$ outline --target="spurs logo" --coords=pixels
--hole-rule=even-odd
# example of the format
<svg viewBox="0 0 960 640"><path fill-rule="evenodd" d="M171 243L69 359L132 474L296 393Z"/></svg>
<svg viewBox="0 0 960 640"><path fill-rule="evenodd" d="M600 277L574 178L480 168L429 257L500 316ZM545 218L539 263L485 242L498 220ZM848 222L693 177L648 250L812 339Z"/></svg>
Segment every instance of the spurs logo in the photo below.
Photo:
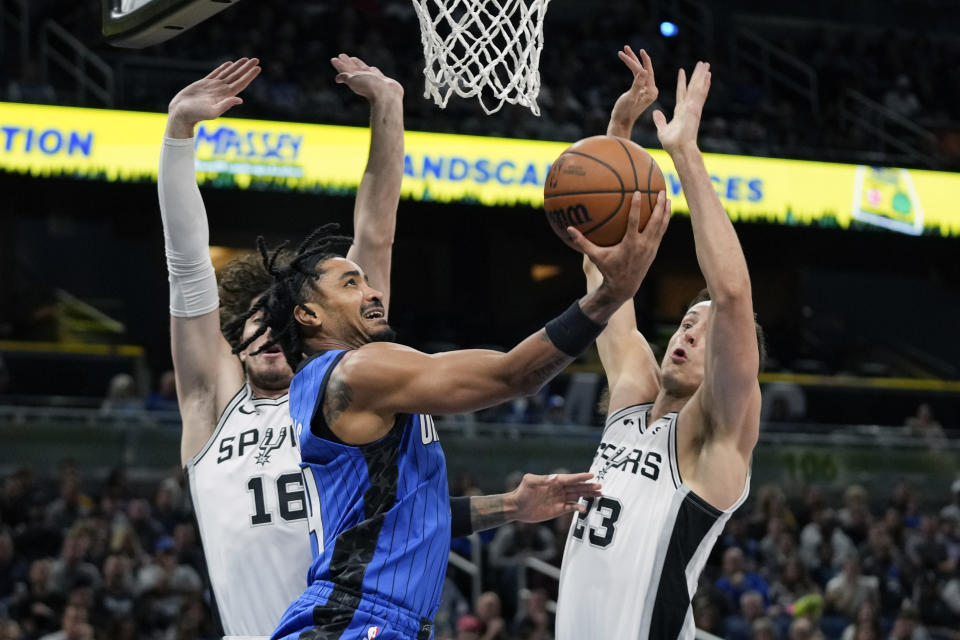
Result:
<svg viewBox="0 0 960 640"><path fill-rule="evenodd" d="M285 441L287 433L287 429L283 428L279 430L279 435L274 442L274 428L267 428L263 440L259 446L255 462L261 466L264 466L270 462L270 456L271 452L279 448Z"/></svg>

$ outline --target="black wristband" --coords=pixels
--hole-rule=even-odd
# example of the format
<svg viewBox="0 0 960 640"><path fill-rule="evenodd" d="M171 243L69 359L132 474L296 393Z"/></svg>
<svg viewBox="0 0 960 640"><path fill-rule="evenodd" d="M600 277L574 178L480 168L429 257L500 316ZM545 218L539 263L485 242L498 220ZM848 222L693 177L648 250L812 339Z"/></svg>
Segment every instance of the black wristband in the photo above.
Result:
<svg viewBox="0 0 960 640"><path fill-rule="evenodd" d="M575 358L582 354L596 339L606 326L598 324L585 315L579 305L579 301L575 301L572 305L559 316L548 322L545 327L547 335L555 347L571 357Z"/></svg>
<svg viewBox="0 0 960 640"><path fill-rule="evenodd" d="M450 497L451 524L451 538L465 537L473 533L471 518L470 498L465 496L463 497Z"/></svg>

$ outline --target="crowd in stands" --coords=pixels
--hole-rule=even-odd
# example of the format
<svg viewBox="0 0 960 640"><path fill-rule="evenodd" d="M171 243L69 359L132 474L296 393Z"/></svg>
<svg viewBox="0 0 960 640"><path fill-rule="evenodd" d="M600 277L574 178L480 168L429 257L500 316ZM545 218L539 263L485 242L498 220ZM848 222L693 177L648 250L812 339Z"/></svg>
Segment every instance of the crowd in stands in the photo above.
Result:
<svg viewBox="0 0 960 640"><path fill-rule="evenodd" d="M931 640L960 637L960 479L951 486L953 501L945 506L917 493L900 480L887 495L871 495L863 486L849 486L838 497L812 485L797 499L789 501L778 485L753 487L751 500L728 523L715 548L692 603L697 627L729 640L848 640L852 639ZM182 477L177 473L138 488L120 468L100 482L84 476L76 463L61 461L55 485L48 486L27 466L3 476L0 492L0 640L183 640L215 637L205 579L205 565ZM517 587L527 557L559 566L572 515L540 525L514 524L481 535L484 592L471 602L468 579L450 568L436 625L438 640L551 639L557 582L528 571L523 593ZM465 474L457 480L453 492L467 496L481 492L473 478ZM454 540L453 549L470 557L470 540ZM507 489L519 482L518 472L507 478Z"/></svg>
<svg viewBox="0 0 960 640"><path fill-rule="evenodd" d="M662 101L671 105L677 66L691 67L697 59L711 59L714 68L709 113L702 126L702 143L708 151L855 161L858 152L883 151L875 136L843 119L839 111L845 89L851 89L939 133L938 149L924 149L940 155L945 167L960 161L960 72L954 62L960 55L960 43L857 24L800 27L766 34L762 26L753 28L771 43L816 70L818 87L816 104L768 79L745 60L750 55L730 56L727 38L732 29L718 27L710 51L700 32L684 27L672 38L660 35L659 20L644 3L613 2L600 11L583 11L571 3L553 2L545 22L545 43L540 64L542 117L534 117L525 109L509 107L495 118L486 118L474 100L453 99L445 111L423 98L423 57L418 20L409 0L380 0L316 2L294 1L238 7L177 38L136 53L142 59L158 61L159 66L133 65L121 77L123 107L164 110L170 97L189 74L178 65L246 56L260 56L265 71L246 95L245 115L302 121L366 125L367 107L334 83L327 59L343 51L359 56L400 81L406 89L406 123L412 129L569 141L604 131L610 107L630 79L614 53L624 44L646 49L655 60ZM88 0L67 16L55 15L60 21L72 19L71 30L106 59L116 64L130 53L105 46L98 32L100 1ZM70 101L69 94L50 87L35 64L24 64L22 73L7 82L7 99L39 102ZM650 125L636 135L642 144L657 144Z"/></svg>

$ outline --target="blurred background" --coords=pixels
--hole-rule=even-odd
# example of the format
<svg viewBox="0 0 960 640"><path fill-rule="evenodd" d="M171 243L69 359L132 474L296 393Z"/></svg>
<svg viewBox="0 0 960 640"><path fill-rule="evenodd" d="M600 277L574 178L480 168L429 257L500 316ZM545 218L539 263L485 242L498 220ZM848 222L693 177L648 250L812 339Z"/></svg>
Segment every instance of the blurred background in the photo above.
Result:
<svg viewBox="0 0 960 640"><path fill-rule="evenodd" d="M175 92L226 59L257 55L264 69L231 117L367 127L368 105L334 83L329 58L342 51L358 56L404 84L407 130L565 142L604 132L610 108L630 79L615 53L624 44L649 51L657 71L661 109L671 110L677 69L705 59L712 63L713 84L701 127L701 147L711 153L907 169L915 176L960 169L960 2L675 1L589 3L552 0L545 22L539 117L512 105L488 118L474 101L453 98L445 111L423 98L423 53L416 15L408 0L245 1L165 43L137 50L115 48L103 41L100 0L0 0L0 101L163 113ZM952 225L911 235L867 224L738 221L736 226L752 273L756 311L767 332L771 362L761 379L765 402L750 499L731 520L704 575L693 605L699 628L729 638L960 638L960 461L960 268L956 209ZM0 638L36 638L90 623L97 638L209 638L203 560L178 462L179 423L170 360L165 262L154 181L13 168L2 159L20 144L5 119L12 104L0 104L0 599ZM401 200L395 246L392 319L401 341L429 352L475 346L508 348L555 315L585 288L578 257L554 237L537 207L433 201L427 196ZM470 415L437 417L455 495L510 490L519 480L518 471L586 470L599 440L604 381L596 353L590 352L536 396ZM551 638L556 577L569 520L518 526L455 542L438 638ZM270 240L297 239L322 221L350 224L353 198L344 188L240 188L231 180L210 179L203 190L218 268L262 233ZM636 301L639 325L659 355L689 300L702 286L688 218L677 215ZM648 111L634 131L635 142L658 147ZM158 571L179 577L158 585Z"/></svg>

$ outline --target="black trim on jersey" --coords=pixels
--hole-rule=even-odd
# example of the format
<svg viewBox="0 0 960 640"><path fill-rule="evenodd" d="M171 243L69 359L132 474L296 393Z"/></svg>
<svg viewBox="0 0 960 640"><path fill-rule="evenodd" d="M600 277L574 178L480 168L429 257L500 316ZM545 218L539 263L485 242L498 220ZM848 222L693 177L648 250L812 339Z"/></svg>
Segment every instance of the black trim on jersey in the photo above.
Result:
<svg viewBox="0 0 960 640"><path fill-rule="evenodd" d="M246 381L234 395L228 403L219 418L216 427L201 450L184 465L185 470L191 464L197 464L212 446L214 442L230 416L242 403L243 397L248 393L253 395Z"/></svg>
<svg viewBox="0 0 960 640"><path fill-rule="evenodd" d="M200 577L204 586L209 592L209 604L214 628L212 630L215 636L224 636L226 633L222 623L222 619L215 593L210 576L209 567L206 558L206 554L203 543L203 538L196 507L191 510L192 521L196 529L200 550L204 560L204 569ZM184 482L192 501L195 506L195 501L192 494L190 480L189 469L185 467L184 472Z"/></svg>
<svg viewBox="0 0 960 640"><path fill-rule="evenodd" d="M380 442L394 446L361 447L368 469L369 486L364 494L364 520L341 533L335 540L329 567L330 580L335 586L326 604L316 606L313 611L314 629L305 632L300 635L301 640L332 640L340 637L349 625L360 604L360 596L366 568L373 559L386 515L396 503L399 477L399 457L402 432L395 428Z"/></svg>
<svg viewBox="0 0 960 640"><path fill-rule="evenodd" d="M654 404L650 402L643 402L624 407L608 415L607 420L608 424L617 420L623 416L621 415L645 406L650 407Z"/></svg>
<svg viewBox="0 0 960 640"><path fill-rule="evenodd" d="M343 351L335 357L328 367L325 373L318 390L310 425L311 433L317 437L337 444L349 446L334 434L327 423L323 415L322 406L323 401L326 392L326 388L333 371L347 351Z"/></svg>
<svg viewBox="0 0 960 640"><path fill-rule="evenodd" d="M684 498L678 510L664 560L657 589L648 638L669 639L678 638L681 631L690 606L690 595L688 591L686 569L703 540L722 513L692 493L688 493Z"/></svg>
<svg viewBox="0 0 960 640"><path fill-rule="evenodd" d="M676 488L679 488L683 483L679 468L679 457L677 443L677 437L679 414L678 413L672 420L670 427L672 433L669 435L668 446L668 457L672 478Z"/></svg>

